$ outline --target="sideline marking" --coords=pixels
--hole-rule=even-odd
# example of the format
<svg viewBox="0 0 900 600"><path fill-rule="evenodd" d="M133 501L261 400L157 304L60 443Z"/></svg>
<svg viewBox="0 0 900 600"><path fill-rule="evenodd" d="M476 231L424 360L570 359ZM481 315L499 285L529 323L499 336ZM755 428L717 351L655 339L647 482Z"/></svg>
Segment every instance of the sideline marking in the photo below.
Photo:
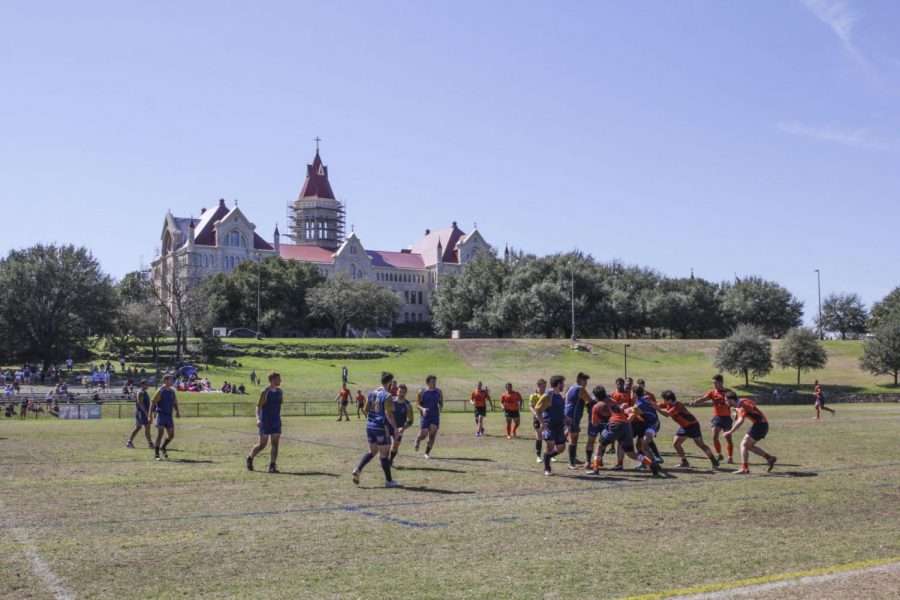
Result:
<svg viewBox="0 0 900 600"><path fill-rule="evenodd" d="M426 528L447 526L447 523L440 522L432 523L420 523L376 513L356 507L345 507L341 510L389 522L414 528Z"/></svg>
<svg viewBox="0 0 900 600"><path fill-rule="evenodd" d="M3 523L11 531L13 536L22 549L24 554L31 564L33 570L44 585L53 595L58 600L75 600L76 596L55 574L37 550L36 546L27 529ZM0 500L0 515L10 515L4 503Z"/></svg>
<svg viewBox="0 0 900 600"><path fill-rule="evenodd" d="M738 588L757 586L761 584L775 584L779 582L792 583L803 578L814 578L819 581L825 576L846 573L853 571L861 572L865 570L892 564L900 563L900 555L891 558L870 560L803 571L777 574L728 582L702 585L646 594L625 597L620 600L658 600L681 596L693 596L731 590L738 592ZM760 587L751 591L764 591Z"/></svg>

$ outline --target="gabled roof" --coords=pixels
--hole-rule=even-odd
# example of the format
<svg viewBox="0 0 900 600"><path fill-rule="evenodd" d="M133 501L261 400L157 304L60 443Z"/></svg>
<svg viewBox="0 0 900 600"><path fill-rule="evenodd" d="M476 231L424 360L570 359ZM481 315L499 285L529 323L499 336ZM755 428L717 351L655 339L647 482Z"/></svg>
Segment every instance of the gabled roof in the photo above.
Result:
<svg viewBox="0 0 900 600"><path fill-rule="evenodd" d="M333 254L334 250L322 248L314 246L306 246L282 243L280 246L280 256L285 259L324 264L333 264L334 260Z"/></svg>
<svg viewBox="0 0 900 600"><path fill-rule="evenodd" d="M300 199L311 198L322 198L335 200L335 196L331 188L328 178L328 168L323 164L317 149L313 163L307 166L307 176L299 197Z"/></svg>
<svg viewBox="0 0 900 600"><path fill-rule="evenodd" d="M401 269L423 269L425 265L422 255L406 252L374 251L366 251L374 267L389 267Z"/></svg>
<svg viewBox="0 0 900 600"><path fill-rule="evenodd" d="M455 220L450 227L438 230L431 231L422 238L410 246L410 253L421 255L425 265L432 265L439 262L458 263L456 246L465 233L459 229ZM441 244L442 256L437 255L438 244Z"/></svg>
<svg viewBox="0 0 900 600"><path fill-rule="evenodd" d="M224 199L220 199L218 206L214 209L206 210L201 216L198 223L195 226L195 244L199 245L216 246L216 234L214 224L226 216L231 211L226 207Z"/></svg>

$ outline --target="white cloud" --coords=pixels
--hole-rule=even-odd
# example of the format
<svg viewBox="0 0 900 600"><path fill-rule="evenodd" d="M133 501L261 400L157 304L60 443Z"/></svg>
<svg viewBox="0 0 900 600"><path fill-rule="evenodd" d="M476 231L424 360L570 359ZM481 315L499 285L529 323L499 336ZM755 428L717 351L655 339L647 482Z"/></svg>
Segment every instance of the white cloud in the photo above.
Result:
<svg viewBox="0 0 900 600"><path fill-rule="evenodd" d="M852 57L861 64L866 65L867 61L855 44L852 38L852 34L855 23L859 20L858 14L849 7L848 3L841 0L798 0L819 19L830 28L840 41L845 51Z"/></svg>
<svg viewBox="0 0 900 600"><path fill-rule="evenodd" d="M843 129L827 126L813 126L795 122L786 123L782 122L778 124L779 129L786 133L828 142L836 143L851 147L872 150L892 151L900 148L900 144L896 141L892 142L873 138L867 128Z"/></svg>

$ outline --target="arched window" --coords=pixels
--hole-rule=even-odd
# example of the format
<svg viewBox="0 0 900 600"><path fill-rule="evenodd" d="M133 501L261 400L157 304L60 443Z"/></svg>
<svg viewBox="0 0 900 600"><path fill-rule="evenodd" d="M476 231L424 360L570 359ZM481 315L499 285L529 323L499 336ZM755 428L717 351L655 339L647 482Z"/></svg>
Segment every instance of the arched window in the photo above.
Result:
<svg viewBox="0 0 900 600"><path fill-rule="evenodd" d="M246 240L240 232L236 230L232 230L226 235L225 242L225 246L238 247L242 247L246 248L247 244Z"/></svg>

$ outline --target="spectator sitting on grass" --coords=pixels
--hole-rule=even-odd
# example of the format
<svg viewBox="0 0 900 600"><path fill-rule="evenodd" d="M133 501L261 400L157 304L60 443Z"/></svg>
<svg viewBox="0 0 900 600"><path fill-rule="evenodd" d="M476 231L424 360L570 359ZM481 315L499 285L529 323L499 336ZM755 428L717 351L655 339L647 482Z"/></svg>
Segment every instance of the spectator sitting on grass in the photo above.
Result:
<svg viewBox="0 0 900 600"><path fill-rule="evenodd" d="M241 394L245 394L246 392L245 387L243 383L241 383L238 387L238 393Z"/></svg>
<svg viewBox="0 0 900 600"><path fill-rule="evenodd" d="M226 381L224 381L221 390L224 393L230 393L231 391L231 385Z"/></svg>

